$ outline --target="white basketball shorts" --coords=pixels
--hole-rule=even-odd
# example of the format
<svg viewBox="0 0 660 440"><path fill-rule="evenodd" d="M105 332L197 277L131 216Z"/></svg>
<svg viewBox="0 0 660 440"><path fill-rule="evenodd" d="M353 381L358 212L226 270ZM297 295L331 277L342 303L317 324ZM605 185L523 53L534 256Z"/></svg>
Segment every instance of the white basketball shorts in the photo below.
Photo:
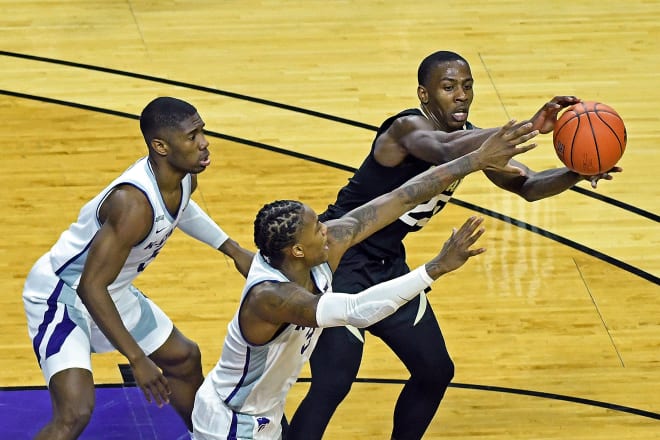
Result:
<svg viewBox="0 0 660 440"><path fill-rule="evenodd" d="M90 354L116 350L97 326L77 296L76 292L66 284L53 272L47 253L37 261L31 270L24 285L23 298L27 319L29 336L32 341L34 351L47 384L55 373L71 368L83 368L92 372ZM163 345L173 330L173 323L157 305L147 298L135 286L131 286L112 296L124 324L147 356Z"/></svg>

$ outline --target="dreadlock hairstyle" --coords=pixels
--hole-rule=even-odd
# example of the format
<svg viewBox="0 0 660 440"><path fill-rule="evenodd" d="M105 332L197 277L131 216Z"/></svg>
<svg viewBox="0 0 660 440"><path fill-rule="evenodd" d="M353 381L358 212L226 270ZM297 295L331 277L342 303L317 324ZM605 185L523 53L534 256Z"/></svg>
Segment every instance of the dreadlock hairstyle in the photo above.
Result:
<svg viewBox="0 0 660 440"><path fill-rule="evenodd" d="M177 128L181 122L198 112L196 108L190 104L177 98L169 97L158 97L150 102L143 110L140 117L140 128L146 143L150 146L152 139L163 136L162 129Z"/></svg>
<svg viewBox="0 0 660 440"><path fill-rule="evenodd" d="M421 63L418 69L418 85L427 86L432 69L437 65L442 63L454 61L462 61L469 66L469 63L460 55L454 52L448 51L438 51L426 57Z"/></svg>
<svg viewBox="0 0 660 440"><path fill-rule="evenodd" d="M254 241L261 254L267 262L277 268L279 267L283 260L283 255L281 251L286 247L295 243L296 235L302 225L303 204L301 202L292 200L278 200L271 203L264 205L257 214L254 224Z"/></svg>

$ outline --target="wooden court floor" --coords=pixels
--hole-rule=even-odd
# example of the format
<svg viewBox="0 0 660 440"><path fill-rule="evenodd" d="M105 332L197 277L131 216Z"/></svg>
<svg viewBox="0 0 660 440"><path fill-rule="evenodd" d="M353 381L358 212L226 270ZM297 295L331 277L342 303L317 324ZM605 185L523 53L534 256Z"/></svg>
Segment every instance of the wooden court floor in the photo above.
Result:
<svg viewBox="0 0 660 440"><path fill-rule="evenodd" d="M0 1L0 139L4 148L0 165L0 282L2 311L0 394L44 385L27 336L20 291L27 271L76 217L79 207L145 151L136 119L143 106L156 96L169 95L186 99L197 107L210 133L212 166L202 174L196 199L234 238L251 247L253 218L260 206L277 198L299 198L319 211L325 208L368 151L376 124L395 112L416 105L416 69L422 57L441 49L458 51L471 63L476 89L470 119L484 128L530 116L553 95L569 94L610 104L625 118L629 147L620 163L624 172L593 190L585 182L556 197L531 204L495 188L479 173L466 178L452 203L420 233L406 239L410 266L421 264L438 250L452 228L474 213L486 216L485 254L436 283L429 296L457 368L455 378L425 439L660 439L660 187L656 171L660 161L660 120L656 107L660 99L660 3L656 1L525 2L497 0L483 5L452 1L417 4L388 1L195 1ZM175 234L159 257L137 282L202 349L205 372L216 362L228 322L236 308L243 280L221 255L181 234ZM333 418L326 439L388 439L394 402L408 373L379 339L368 336L359 378ZM120 355L110 354L92 358L98 384L122 384ZM520 159L535 170L560 166L548 135L538 138L539 147ZM307 388L307 368L291 393L286 412L292 413ZM12 408L1 406L0 421Z"/></svg>

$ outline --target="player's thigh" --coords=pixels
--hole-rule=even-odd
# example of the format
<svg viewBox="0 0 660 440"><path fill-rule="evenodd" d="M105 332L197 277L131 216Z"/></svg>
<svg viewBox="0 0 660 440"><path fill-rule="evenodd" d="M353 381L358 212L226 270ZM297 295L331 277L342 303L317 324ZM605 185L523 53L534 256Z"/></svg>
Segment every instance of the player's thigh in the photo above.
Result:
<svg viewBox="0 0 660 440"><path fill-rule="evenodd" d="M54 375L64 370L76 368L91 371L91 356L90 323L85 314L71 306L55 301L26 302L26 311L29 332L35 355L48 385Z"/></svg>
<svg viewBox="0 0 660 440"><path fill-rule="evenodd" d="M419 295L396 312L375 325L369 328L370 332L381 339L404 363L410 369L421 369L443 367L451 362L438 321L430 305Z"/></svg>
<svg viewBox="0 0 660 440"><path fill-rule="evenodd" d="M190 367L196 367L201 364L201 354L198 345L181 333L178 328L174 327L166 341L155 351L148 356L161 368L174 367L186 364Z"/></svg>
<svg viewBox="0 0 660 440"><path fill-rule="evenodd" d="M349 387L355 378L360 366L364 348L364 331L352 327L342 326L323 329L312 354L310 360L310 365L314 384L328 383L333 387L345 382Z"/></svg>
<svg viewBox="0 0 660 440"><path fill-rule="evenodd" d="M168 342L173 332L174 327L172 321L158 305L133 286L129 287L115 297L115 305L126 328L145 354L150 355L156 352ZM98 329L94 327L92 342L95 352L101 352L115 349Z"/></svg>

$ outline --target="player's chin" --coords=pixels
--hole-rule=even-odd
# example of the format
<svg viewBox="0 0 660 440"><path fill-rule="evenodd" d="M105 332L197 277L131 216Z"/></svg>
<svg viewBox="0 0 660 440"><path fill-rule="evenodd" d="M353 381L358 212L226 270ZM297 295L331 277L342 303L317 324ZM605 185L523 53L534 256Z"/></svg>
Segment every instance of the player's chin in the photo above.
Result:
<svg viewBox="0 0 660 440"><path fill-rule="evenodd" d="M206 170L207 166L202 165L198 165L189 171L190 174L198 174Z"/></svg>
<svg viewBox="0 0 660 440"><path fill-rule="evenodd" d="M467 118L464 120L459 120L455 119L451 118L453 119L447 121L446 123L449 128L451 131L462 130L464 127L467 120Z"/></svg>

